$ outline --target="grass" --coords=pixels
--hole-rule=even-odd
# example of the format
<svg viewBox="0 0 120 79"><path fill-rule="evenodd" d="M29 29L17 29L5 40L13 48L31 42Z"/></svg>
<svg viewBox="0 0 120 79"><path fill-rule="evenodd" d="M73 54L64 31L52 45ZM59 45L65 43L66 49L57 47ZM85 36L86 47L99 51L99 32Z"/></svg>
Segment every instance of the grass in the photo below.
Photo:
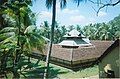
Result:
<svg viewBox="0 0 120 79"><path fill-rule="evenodd" d="M48 77L53 78L82 78L91 76L98 75L98 66L96 65L92 67L81 69L80 70L75 72L71 70L57 65L51 64L50 65L50 76ZM45 67L45 62L43 61L38 62L40 61L36 59L33 59L32 57L31 62L33 63L29 63L25 64L26 61L24 61L24 64L22 60L21 65L23 65L22 70L21 74L20 72L19 75L20 73L20 78L42 78L43 76L44 71ZM10 78L12 75L10 77L10 73L9 73L6 75Z"/></svg>
<svg viewBox="0 0 120 79"><path fill-rule="evenodd" d="M54 71L51 71L51 75L54 75L56 73L57 75L57 77L62 78L83 78L91 76L98 75L98 66L96 65L92 67L81 69L78 71L76 71L76 72L66 68L54 65L55 64L50 64L50 66L54 68L51 69ZM57 71L54 70L58 70L60 71L55 72Z"/></svg>

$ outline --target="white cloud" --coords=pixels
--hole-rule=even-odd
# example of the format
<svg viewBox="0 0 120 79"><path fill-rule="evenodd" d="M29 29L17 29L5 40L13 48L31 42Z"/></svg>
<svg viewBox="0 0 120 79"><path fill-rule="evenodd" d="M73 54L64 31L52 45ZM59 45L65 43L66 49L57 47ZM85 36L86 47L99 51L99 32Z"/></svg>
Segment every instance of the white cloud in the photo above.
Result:
<svg viewBox="0 0 120 79"><path fill-rule="evenodd" d="M64 26L64 24L67 25L76 25L74 24L86 25L90 23L95 23L95 18L87 17L81 14L81 12L77 9L72 9L72 10L67 8L62 10L60 8L58 3L57 5L57 14L56 12L57 16L56 14L56 20L60 20L60 24L61 22ZM47 21L51 22L52 14L52 12L48 11L41 11L41 13L40 13L37 21L40 22ZM102 13L101 15L106 15Z"/></svg>
<svg viewBox="0 0 120 79"><path fill-rule="evenodd" d="M82 15L78 15L76 16L71 16L70 19L71 21L76 22L84 22L85 21L85 17Z"/></svg>
<svg viewBox="0 0 120 79"><path fill-rule="evenodd" d="M91 23L95 23L96 22L95 18L88 18L85 24L86 25L90 24Z"/></svg>
<svg viewBox="0 0 120 79"><path fill-rule="evenodd" d="M63 9L60 8L60 4L58 2L56 5L56 10L58 14L61 13L65 14L63 13L68 14L78 14L79 12L79 10L77 9L72 9L72 10L67 8Z"/></svg>
<svg viewBox="0 0 120 79"><path fill-rule="evenodd" d="M50 12L46 11L42 11L40 14L40 18L51 18L52 16L52 14Z"/></svg>
<svg viewBox="0 0 120 79"><path fill-rule="evenodd" d="M79 12L79 10L75 9L76 10L71 10L67 8L65 9L61 12L68 14L78 14Z"/></svg>
<svg viewBox="0 0 120 79"><path fill-rule="evenodd" d="M107 13L102 11L101 10L98 14L99 17L102 17L107 15Z"/></svg>
<svg viewBox="0 0 120 79"><path fill-rule="evenodd" d="M74 25L75 24L86 25L91 23L95 23L95 18L89 18L82 15L74 15L76 16L71 16L70 19L70 23Z"/></svg>
<svg viewBox="0 0 120 79"><path fill-rule="evenodd" d="M38 15L36 23L37 26L41 26L39 25L45 21L47 21L51 22L52 14L51 12L45 11L41 11Z"/></svg>

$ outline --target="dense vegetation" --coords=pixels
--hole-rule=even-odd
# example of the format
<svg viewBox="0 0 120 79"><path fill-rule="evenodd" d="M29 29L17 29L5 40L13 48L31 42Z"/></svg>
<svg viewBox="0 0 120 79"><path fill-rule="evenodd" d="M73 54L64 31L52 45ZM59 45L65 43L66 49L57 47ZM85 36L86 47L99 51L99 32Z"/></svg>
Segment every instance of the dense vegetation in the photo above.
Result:
<svg viewBox="0 0 120 79"><path fill-rule="evenodd" d="M6 74L9 72L11 72L12 73L14 78L18 78L20 75L22 67L23 69L23 64L27 65L31 64L29 55L32 51L32 48L35 48L43 52L45 41L43 37L41 36L44 36L50 39L50 35L51 37L52 38L54 35L54 41L51 39L51 43L52 45L52 40L54 43L58 43L64 39L62 38L65 34L73 29L76 29L92 40L113 40L119 37L120 35L120 27L119 29L120 21L120 15L113 20L108 23L103 23L91 24L82 28L79 25L75 26L73 25L68 28L67 28L64 26L58 26L60 25L56 22L55 24L55 7L57 7L53 4L52 3L57 0L46 0L47 4L48 3L47 7L49 8L53 6L51 5L54 5L53 10L54 8L53 15L54 17L52 23L52 29L46 20L43 24L42 26L41 24L41 29L37 29L37 28L35 25L36 20L35 18L35 14L31 11L30 6L32 6L32 0L0 0L0 78L1 76L1 75L5 75L7 78ZM63 9L66 4L66 0L60 0L61 6ZM25 60L27 56L28 58L28 59L27 63L23 63L23 59L25 58ZM80 0L74 0L77 1L82 1ZM37 64L39 62L38 60ZM50 50L51 52L51 49Z"/></svg>
<svg viewBox="0 0 120 79"><path fill-rule="evenodd" d="M32 48L35 48L41 51L41 53L44 47L44 40L41 36L39 31L35 25L35 14L31 11L30 7L32 4L31 0L13 0L9 1L3 0L1 2L2 4L0 6L0 17L3 17L0 20L1 21L0 24L0 75L3 74L4 74L9 71L13 73L14 77L19 77L18 70L19 69L22 67L19 63L21 63L21 57L26 56L24 55L29 55L29 53L31 53ZM28 62L30 62L29 60Z"/></svg>
<svg viewBox="0 0 120 79"><path fill-rule="evenodd" d="M55 32L54 39L54 43L58 43L62 41L63 39L63 37L65 34L73 29L76 29L91 40L114 40L120 37L120 15L116 17L112 20L107 23L103 23L105 22L101 23L91 24L81 27L80 25L75 25L77 26L73 25L67 26L67 29L66 26L61 26L56 22ZM48 22L46 21L41 25L40 26L41 30L42 28L41 33L42 35L48 38L50 38L50 26Z"/></svg>
<svg viewBox="0 0 120 79"><path fill-rule="evenodd" d="M120 37L120 15L114 18L114 19L107 23L103 23L91 24L87 26L86 25L83 29L83 34L88 37L92 40L114 40Z"/></svg>

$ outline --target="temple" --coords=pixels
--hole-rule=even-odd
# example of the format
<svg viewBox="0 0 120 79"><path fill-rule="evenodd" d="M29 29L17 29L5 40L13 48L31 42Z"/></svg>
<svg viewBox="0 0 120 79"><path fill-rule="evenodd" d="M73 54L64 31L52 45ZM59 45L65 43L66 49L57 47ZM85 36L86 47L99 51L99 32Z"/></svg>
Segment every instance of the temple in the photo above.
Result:
<svg viewBox="0 0 120 79"><path fill-rule="evenodd" d="M51 56L51 60L50 62L54 64L69 68L74 70L75 69L82 67L91 66L92 64L92 62L96 61L104 52L113 42L114 41L106 41L94 40L90 40L81 33L78 31L74 29L75 30L70 31L70 32L63 36L64 40L58 44L53 44ZM37 56L34 57L36 57L40 58L41 56L45 58L46 58L46 56L48 52L48 47L50 46L46 45L46 47L44 53L39 54L41 53L40 52L36 50L34 50L35 55ZM37 55L36 54L37 53Z"/></svg>

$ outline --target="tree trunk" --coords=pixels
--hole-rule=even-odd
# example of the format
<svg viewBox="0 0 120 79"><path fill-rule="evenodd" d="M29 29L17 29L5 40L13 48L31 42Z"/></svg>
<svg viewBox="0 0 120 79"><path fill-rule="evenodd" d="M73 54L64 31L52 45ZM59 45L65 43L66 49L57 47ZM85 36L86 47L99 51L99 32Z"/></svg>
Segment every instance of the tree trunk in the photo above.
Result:
<svg viewBox="0 0 120 79"><path fill-rule="evenodd" d="M52 13L52 20L51 33L50 43L48 51L46 60L45 67L47 67L47 69L45 69L44 78L44 79L48 78L49 72L49 68L50 58L52 50L52 44L54 40L54 30L55 24L56 10L56 0L53 0L53 4Z"/></svg>
<svg viewBox="0 0 120 79"><path fill-rule="evenodd" d="M0 14L0 31L3 27L4 29L3 24L3 20L4 20L1 13Z"/></svg>
<svg viewBox="0 0 120 79"><path fill-rule="evenodd" d="M0 12L0 31L3 27L3 20L4 20L2 16L2 12ZM0 6L3 5L3 1L1 1L0 4ZM1 11L1 10L0 9L0 11Z"/></svg>

